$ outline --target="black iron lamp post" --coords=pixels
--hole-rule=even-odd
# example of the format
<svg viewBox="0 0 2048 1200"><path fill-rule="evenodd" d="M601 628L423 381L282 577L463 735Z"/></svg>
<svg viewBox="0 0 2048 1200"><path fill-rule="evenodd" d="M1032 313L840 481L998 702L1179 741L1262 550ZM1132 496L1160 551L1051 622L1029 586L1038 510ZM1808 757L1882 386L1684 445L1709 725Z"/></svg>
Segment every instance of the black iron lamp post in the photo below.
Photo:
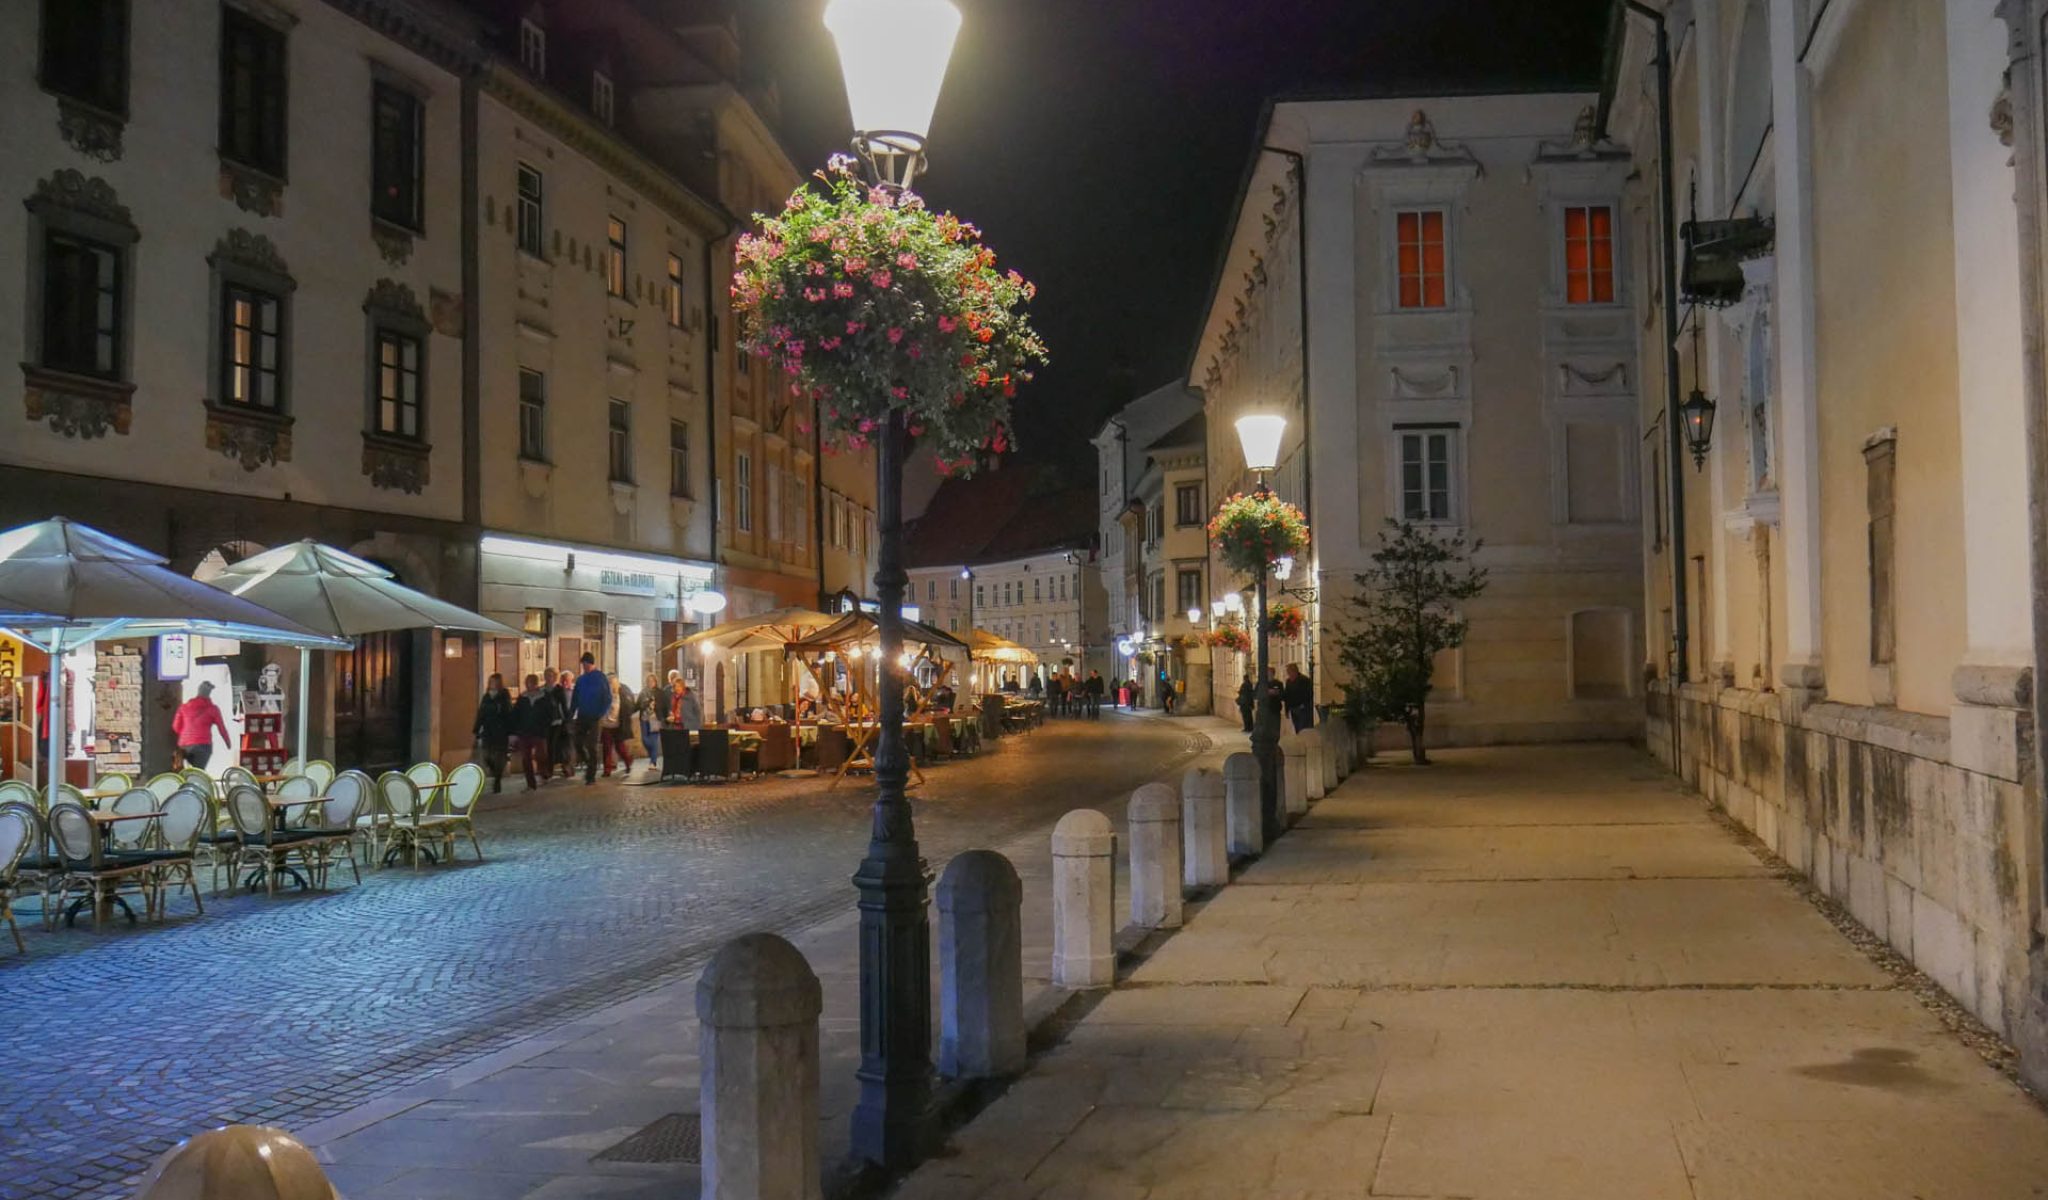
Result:
<svg viewBox="0 0 2048 1200"><path fill-rule="evenodd" d="M902 554L902 471L909 437L899 414L881 430L877 472L880 545L876 578L881 678L880 728L874 771L877 788L868 851L853 880L859 892L861 1060L857 1073L861 1093L851 1121L852 1150L857 1157L891 1168L915 1163L927 1149L931 1095L930 931L927 913L928 871L917 844L906 788L910 764L903 737L902 606L907 579ZM907 190L925 165L925 140L961 18L948 0L832 0L823 16L840 56L855 132L852 144L876 187Z"/></svg>
<svg viewBox="0 0 2048 1200"><path fill-rule="evenodd" d="M1284 829L1280 804L1278 728L1255 718L1251 740L1252 752L1259 766L1261 823L1264 843L1270 845ZM1247 468L1257 476L1256 495L1272 495L1266 478L1276 467L1286 422L1283 416L1270 413L1251 413L1239 418L1236 423ZM1254 694L1255 712L1263 715L1269 669L1269 636L1271 625L1267 595L1268 566L1262 565L1256 578L1256 649Z"/></svg>

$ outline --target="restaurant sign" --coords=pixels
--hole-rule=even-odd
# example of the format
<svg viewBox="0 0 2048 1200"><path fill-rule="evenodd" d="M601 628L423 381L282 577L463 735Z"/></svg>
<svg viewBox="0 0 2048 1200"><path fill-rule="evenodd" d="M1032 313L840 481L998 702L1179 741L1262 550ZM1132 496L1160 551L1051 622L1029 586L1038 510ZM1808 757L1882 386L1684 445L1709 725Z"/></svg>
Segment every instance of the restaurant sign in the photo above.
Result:
<svg viewBox="0 0 2048 1200"><path fill-rule="evenodd" d="M603 569L600 573L599 590L608 594L652 597L659 596L661 589L661 582L658 577L650 573Z"/></svg>
<svg viewBox="0 0 2048 1200"><path fill-rule="evenodd" d="M181 681L189 678L191 665L191 652L189 636L184 634L166 634L157 638L157 651L158 655L157 678L162 681Z"/></svg>

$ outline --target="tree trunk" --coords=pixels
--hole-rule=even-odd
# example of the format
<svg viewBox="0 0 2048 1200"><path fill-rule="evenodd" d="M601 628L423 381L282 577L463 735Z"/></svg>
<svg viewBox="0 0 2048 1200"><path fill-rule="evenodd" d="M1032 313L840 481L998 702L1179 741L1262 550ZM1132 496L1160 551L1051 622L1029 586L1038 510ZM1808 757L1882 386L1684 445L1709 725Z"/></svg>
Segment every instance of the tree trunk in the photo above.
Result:
<svg viewBox="0 0 2048 1200"><path fill-rule="evenodd" d="M1424 745L1425 719L1425 710L1418 706L1411 711L1406 723L1411 743L1411 751L1413 762L1418 765L1429 765L1429 760Z"/></svg>

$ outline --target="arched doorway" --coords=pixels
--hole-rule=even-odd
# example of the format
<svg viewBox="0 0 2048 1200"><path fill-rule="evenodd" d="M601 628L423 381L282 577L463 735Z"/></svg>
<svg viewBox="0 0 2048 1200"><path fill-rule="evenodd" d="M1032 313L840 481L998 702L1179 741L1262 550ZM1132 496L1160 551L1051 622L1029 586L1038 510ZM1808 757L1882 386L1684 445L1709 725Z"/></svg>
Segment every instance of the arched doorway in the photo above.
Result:
<svg viewBox="0 0 2048 1200"><path fill-rule="evenodd" d="M334 762L376 774L385 770L403 770L412 760L415 631L405 630L357 636L354 650L332 655L332 696L334 719ZM412 586L390 563L370 560L399 576L399 581Z"/></svg>

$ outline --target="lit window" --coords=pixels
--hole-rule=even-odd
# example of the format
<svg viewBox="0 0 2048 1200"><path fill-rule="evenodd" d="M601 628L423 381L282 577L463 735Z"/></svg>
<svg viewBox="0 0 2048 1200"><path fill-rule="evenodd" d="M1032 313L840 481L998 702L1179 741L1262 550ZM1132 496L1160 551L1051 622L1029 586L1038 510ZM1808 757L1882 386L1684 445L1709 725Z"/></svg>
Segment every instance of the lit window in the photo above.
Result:
<svg viewBox="0 0 2048 1200"><path fill-rule="evenodd" d="M279 298L241 285L223 285L221 401L226 404L275 412L283 409L281 361L281 302Z"/></svg>
<svg viewBox="0 0 2048 1200"><path fill-rule="evenodd" d="M1398 282L1397 305L1404 309L1442 308L1446 306L1446 257L1443 212L1436 210L1402 211L1397 214Z"/></svg>
<svg viewBox="0 0 2048 1200"><path fill-rule="evenodd" d="M391 329L378 329L375 334L377 383L375 421L375 432L386 436L414 439L421 437L421 365L422 343L421 338Z"/></svg>
<svg viewBox="0 0 2048 1200"><path fill-rule="evenodd" d="M622 297L626 295L627 279L627 232L625 223L613 216L607 223L607 240L606 272L607 290L611 295Z"/></svg>
<svg viewBox="0 0 2048 1200"><path fill-rule="evenodd" d="M1612 209L1605 205L1568 207L1564 210L1566 297L1569 304L1611 304L1615 298Z"/></svg>
<svg viewBox="0 0 2048 1200"><path fill-rule="evenodd" d="M1447 522L1454 519L1454 482L1457 430L1452 427L1401 430L1399 434L1401 461L1400 487L1401 491L1400 515L1404 521Z"/></svg>
<svg viewBox="0 0 2048 1200"><path fill-rule="evenodd" d="M673 253L667 256L666 314L670 327L683 328L683 289L684 273L682 259Z"/></svg>

